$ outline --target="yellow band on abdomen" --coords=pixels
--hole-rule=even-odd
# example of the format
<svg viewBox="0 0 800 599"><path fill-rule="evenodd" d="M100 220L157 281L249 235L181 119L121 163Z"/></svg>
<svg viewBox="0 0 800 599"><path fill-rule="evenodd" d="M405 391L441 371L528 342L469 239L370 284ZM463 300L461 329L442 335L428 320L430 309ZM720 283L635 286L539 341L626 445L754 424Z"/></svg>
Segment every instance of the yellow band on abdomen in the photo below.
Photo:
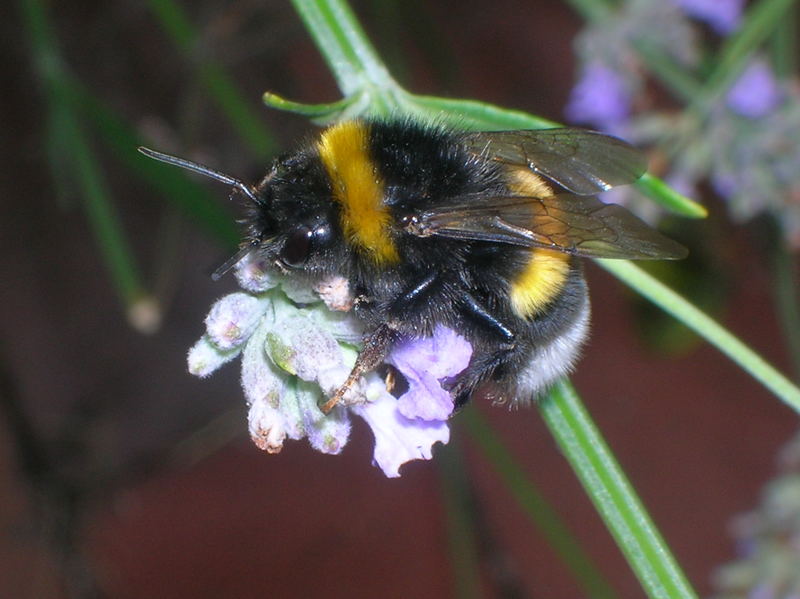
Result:
<svg viewBox="0 0 800 599"><path fill-rule="evenodd" d="M541 311L560 293L566 282L570 267L570 257L564 253L552 250L539 248L531 250L529 262L513 281L510 287L510 298L513 310L519 316L525 318L534 316Z"/></svg>
<svg viewBox="0 0 800 599"><path fill-rule="evenodd" d="M570 257L565 253L544 248L535 248L530 250L530 255L528 263L512 282L509 290L512 307L517 315L524 318L532 317L544 309L560 292L566 282L570 266ZM541 198L553 195L550 186L539 176L525 168L509 168L509 189L515 194L526 197Z"/></svg>

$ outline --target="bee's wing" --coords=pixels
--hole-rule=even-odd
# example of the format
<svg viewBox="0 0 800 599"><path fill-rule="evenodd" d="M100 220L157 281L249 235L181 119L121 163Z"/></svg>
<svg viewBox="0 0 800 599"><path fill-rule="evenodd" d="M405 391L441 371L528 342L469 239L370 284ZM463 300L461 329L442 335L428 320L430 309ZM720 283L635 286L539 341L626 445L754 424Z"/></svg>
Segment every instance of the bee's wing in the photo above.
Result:
<svg viewBox="0 0 800 599"><path fill-rule="evenodd" d="M594 197L563 193L543 198L525 197L498 197L464 196L413 216L405 229L412 234L424 237L433 235L455 239L487 241L529 247L545 247L573 255L602 258L651 259L683 259L688 253L685 247L657 232L621 206L604 203Z"/></svg>
<svg viewBox="0 0 800 599"><path fill-rule="evenodd" d="M634 182L645 172L647 165L645 156L640 150L617 138L593 131L572 128L466 133L462 138L467 151L508 164L526 168L551 180L570 192L579 195L592 195L616 186Z"/></svg>

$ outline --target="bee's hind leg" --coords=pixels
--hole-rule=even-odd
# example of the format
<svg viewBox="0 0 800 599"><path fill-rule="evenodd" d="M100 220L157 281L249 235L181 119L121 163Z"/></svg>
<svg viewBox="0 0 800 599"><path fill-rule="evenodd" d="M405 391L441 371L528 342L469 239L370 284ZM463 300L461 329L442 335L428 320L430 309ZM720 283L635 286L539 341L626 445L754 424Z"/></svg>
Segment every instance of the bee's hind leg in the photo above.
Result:
<svg viewBox="0 0 800 599"><path fill-rule="evenodd" d="M502 368L518 350L517 338L511 327L490 312L475 298L469 294L465 294L462 298L459 309L463 319L473 325L493 333L496 343L490 343L488 350L474 353L469 365L464 371L449 381L446 386L453 396L456 410L462 407L468 402L475 391L485 382L492 378L498 368Z"/></svg>

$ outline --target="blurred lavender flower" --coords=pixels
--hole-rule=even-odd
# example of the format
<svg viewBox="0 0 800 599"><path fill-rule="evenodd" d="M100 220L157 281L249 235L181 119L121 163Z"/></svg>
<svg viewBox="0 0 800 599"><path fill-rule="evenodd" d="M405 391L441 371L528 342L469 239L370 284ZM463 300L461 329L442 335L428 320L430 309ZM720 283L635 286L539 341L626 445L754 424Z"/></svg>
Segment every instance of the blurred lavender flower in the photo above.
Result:
<svg viewBox="0 0 800 599"><path fill-rule="evenodd" d="M338 454L349 439L351 412L362 417L371 428L376 439L374 461L390 477L399 476L399 466L412 459L431 459L433 443L449 441L449 429L446 421L453 409L452 399L439 382L457 374L468 364L473 349L467 341L448 328L438 327L430 338L405 340L387 359L409 380L409 391L397 399L389 393L383 380L372 372L352 388L330 414L326 415L318 408L322 398L332 395L347 378L357 353L348 346L359 342L362 332L358 322L347 313L330 311L304 283L269 271L257 256L248 256L237 265L236 277L245 292L232 293L215 303L206 319L206 333L189 352L188 363L190 373L204 377L241 354L242 360L241 382L249 408L248 426L251 437L258 447L271 453L280 452L287 437L296 440L306 438L314 449L329 454ZM340 294L334 294L338 306L341 301Z"/></svg>
<svg viewBox="0 0 800 599"><path fill-rule="evenodd" d="M784 98L772 70L767 61L761 58L756 58L748 65L728 92L726 98L727 105L732 110L743 116L754 119L764 117L776 109Z"/></svg>
<svg viewBox="0 0 800 599"><path fill-rule="evenodd" d="M630 87L625 78L609 67L597 61L584 64L581 76L571 92L565 111L565 115L569 121L582 124L589 124L601 130L612 132L620 130L630 116L632 97Z"/></svg>
<svg viewBox="0 0 800 599"><path fill-rule="evenodd" d="M732 217L738 221L745 221L763 213L772 214L782 227L788 242L795 247L800 246L800 202L796 201L800 194L800 143L800 91L790 83L778 81L765 61L756 58L745 70L725 97L725 104L712 108L705 132L704 142L709 145L709 178L715 190L726 199Z"/></svg>
<svg viewBox="0 0 800 599"><path fill-rule="evenodd" d="M624 136L638 144L657 145L664 140L675 139L676 132L684 137L685 144L681 146L664 178L685 193L692 196L701 182L708 181L716 192L725 199L731 218L740 223L765 213L773 216L783 229L785 238L791 247L800 248L800 143L800 89L793 79L778 80L766 59L756 55L720 101L708 107L705 117L695 122L693 131L687 131L686 126L692 124L669 112L651 112L638 114L630 118ZM625 197L613 201L625 204ZM644 219L649 215L638 212Z"/></svg>
<svg viewBox="0 0 800 599"><path fill-rule="evenodd" d="M800 596L800 495L800 434L787 445L782 457L783 472L765 487L761 503L755 511L738 517L732 525L741 556L738 560L722 567L716 572L714 582L718 592L714 599L749 599L796 598Z"/></svg>
<svg viewBox="0 0 800 599"><path fill-rule="evenodd" d="M644 88L644 69L639 57L643 45L652 51L659 51L683 65L694 66L698 61L696 33L680 10L672 4L650 0L626 0L614 13L613 18L597 20L588 25L576 39L575 48L579 63L580 76L570 95L564 114L571 123L587 124L613 134L627 136L632 109Z"/></svg>
<svg viewBox="0 0 800 599"><path fill-rule="evenodd" d="M739 27L744 4L744 0L671 0L689 16L706 23L719 34L728 35Z"/></svg>

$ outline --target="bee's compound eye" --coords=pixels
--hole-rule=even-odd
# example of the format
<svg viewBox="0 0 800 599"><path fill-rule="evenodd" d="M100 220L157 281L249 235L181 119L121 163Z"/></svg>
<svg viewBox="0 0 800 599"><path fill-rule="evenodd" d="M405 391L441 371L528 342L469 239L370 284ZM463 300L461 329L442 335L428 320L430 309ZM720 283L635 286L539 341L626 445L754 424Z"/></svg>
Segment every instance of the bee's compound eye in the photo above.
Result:
<svg viewBox="0 0 800 599"><path fill-rule="evenodd" d="M313 233L311 229L305 226L302 226L295 229L290 233L286 242L280 254L280 259L286 266L297 268L301 267L308 260Z"/></svg>

